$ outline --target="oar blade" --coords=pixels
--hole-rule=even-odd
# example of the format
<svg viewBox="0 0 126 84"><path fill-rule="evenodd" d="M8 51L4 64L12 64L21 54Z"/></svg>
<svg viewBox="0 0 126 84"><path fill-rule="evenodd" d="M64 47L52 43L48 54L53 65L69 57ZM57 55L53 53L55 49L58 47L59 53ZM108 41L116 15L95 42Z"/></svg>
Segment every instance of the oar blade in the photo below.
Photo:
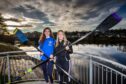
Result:
<svg viewBox="0 0 126 84"><path fill-rule="evenodd" d="M122 17L121 17L115 13L113 13L110 15L99 25L98 26L96 29L97 31L104 32L115 26L117 24L122 20Z"/></svg>
<svg viewBox="0 0 126 84"><path fill-rule="evenodd" d="M24 33L20 30L16 28L13 33L15 34L13 35L17 35L16 36L22 44L27 44L28 43L28 39Z"/></svg>

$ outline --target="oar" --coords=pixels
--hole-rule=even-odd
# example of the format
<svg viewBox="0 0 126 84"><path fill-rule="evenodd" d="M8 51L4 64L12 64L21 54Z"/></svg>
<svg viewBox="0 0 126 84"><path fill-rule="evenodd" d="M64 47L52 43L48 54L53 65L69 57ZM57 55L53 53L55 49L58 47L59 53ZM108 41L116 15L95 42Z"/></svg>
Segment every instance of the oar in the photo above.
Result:
<svg viewBox="0 0 126 84"><path fill-rule="evenodd" d="M64 73L74 81L78 84L79 84L79 81L78 81L65 70L56 63L54 61L54 63L62 72L63 70L63 74ZM42 55L44 56L48 59L47 62L50 58L45 54ZM36 48L37 50L41 52L42 52L40 49L39 50L37 46ZM44 60L44 62L45 62L45 61ZM35 68L34 67L34 69L35 69ZM32 68L32 70L33 70L33 69Z"/></svg>
<svg viewBox="0 0 126 84"><path fill-rule="evenodd" d="M27 70L28 71L22 70L21 70L17 72L21 75L19 77L18 75L15 79L15 81L20 80L21 80L22 77L27 73L33 72L31 71L37 67L39 66L37 66L32 68L31 68ZM78 84L80 82L78 81L73 77L66 71L64 69L54 62L55 65L62 71L69 77ZM49 60L50 58L45 54L42 55L45 56L48 60L44 61L43 63L47 62ZM44 53L37 47L35 47L38 51Z"/></svg>
<svg viewBox="0 0 126 84"><path fill-rule="evenodd" d="M83 36L77 40L72 43L73 44L71 44L67 46L71 46L77 43L86 38L90 35L96 31L99 31L104 33L105 32L116 25L117 24L122 20L122 17L121 17L115 13L112 13L112 14L108 16L105 20L104 19L102 23L101 21L101 24L96 27L97 28ZM64 49L61 50L56 53L57 54L64 50Z"/></svg>
<svg viewBox="0 0 126 84"><path fill-rule="evenodd" d="M122 20L122 17L117 13L121 10L118 11L114 13L113 13L106 18L106 19L101 22L101 24L96 27L97 28L83 36L77 40L72 43L73 44L71 44L67 46L71 46L75 44L84 39L96 31L104 32L115 26L117 24ZM31 72L36 68L42 64L48 61L50 58L49 58L45 61L43 61L38 64L37 65L26 70L25 69L25 74L24 75L27 73ZM62 50L58 51L54 56L64 50L63 48Z"/></svg>
<svg viewBox="0 0 126 84"><path fill-rule="evenodd" d="M113 13L105 19L98 27L95 27L97 28L83 36L77 40L72 43L73 44L71 44L67 46L71 46L86 38L87 37L97 30L98 31L104 32L108 30L120 22L122 18L118 15L115 13ZM55 54L54 56L64 50L64 49L60 51ZM38 66L42 64L42 63L39 64L35 66ZM111 23L112 23L112 24L111 25ZM102 28L102 26L103 26L103 27Z"/></svg>
<svg viewBox="0 0 126 84"><path fill-rule="evenodd" d="M126 4L124 4L124 5L120 7L120 8L117 12L113 13L107 17L104 21L100 22L102 23L96 27L97 28L83 36L71 44L67 46L71 46L75 44L84 39L96 31L104 32L108 30L120 22L122 18L119 16L121 16L125 15L121 12L124 10L126 10ZM27 73L32 72L32 70L33 70L42 64L48 61L50 58L48 59L47 60L40 63L33 67L26 70L25 69L25 74L24 75ZM62 49L61 51L57 52L54 56L62 51L63 50L65 49ZM20 76L19 78L21 78Z"/></svg>

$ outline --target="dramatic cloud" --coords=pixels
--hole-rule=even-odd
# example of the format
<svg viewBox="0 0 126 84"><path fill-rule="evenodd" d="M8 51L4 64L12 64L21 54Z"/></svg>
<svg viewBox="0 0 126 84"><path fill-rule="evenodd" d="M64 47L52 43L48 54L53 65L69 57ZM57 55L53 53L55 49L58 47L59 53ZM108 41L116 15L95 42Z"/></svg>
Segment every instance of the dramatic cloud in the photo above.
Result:
<svg viewBox="0 0 126 84"><path fill-rule="evenodd" d="M0 0L0 12L3 14L8 14L12 15L17 18L21 17L30 18L34 20L37 20L41 23L35 24L33 25L35 25L33 29L30 31L41 31L45 26L49 26L54 29L52 30L54 31L58 31L56 30L62 29L66 31L74 31L91 30L93 29L110 14L115 11L122 5L123 1L121 2L114 0ZM121 23L120 27L123 26L124 28L125 19L124 22ZM29 23L32 24L34 23ZM25 30L27 30L26 28Z"/></svg>

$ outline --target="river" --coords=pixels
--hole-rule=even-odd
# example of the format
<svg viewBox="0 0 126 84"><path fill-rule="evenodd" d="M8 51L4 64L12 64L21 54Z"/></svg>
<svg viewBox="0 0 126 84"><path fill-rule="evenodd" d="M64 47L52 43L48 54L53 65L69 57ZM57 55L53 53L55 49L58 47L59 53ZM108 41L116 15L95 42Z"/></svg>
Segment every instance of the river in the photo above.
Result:
<svg viewBox="0 0 126 84"><path fill-rule="evenodd" d="M90 55L102 56L102 57L110 59L114 61L116 61L122 64L126 65L126 45L110 45L112 44L107 45L99 44L101 45L91 44L77 44L79 45L74 45L73 48L74 52L77 52L82 53L86 55L87 55L87 53Z"/></svg>

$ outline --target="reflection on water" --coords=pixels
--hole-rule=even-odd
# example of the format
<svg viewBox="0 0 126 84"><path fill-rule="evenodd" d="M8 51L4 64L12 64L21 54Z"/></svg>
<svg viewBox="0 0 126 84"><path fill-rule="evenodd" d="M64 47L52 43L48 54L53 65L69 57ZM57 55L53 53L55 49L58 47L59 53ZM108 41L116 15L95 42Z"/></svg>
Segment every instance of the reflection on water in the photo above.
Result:
<svg viewBox="0 0 126 84"><path fill-rule="evenodd" d="M126 45L122 46L118 46L117 50L124 52L126 52Z"/></svg>
<svg viewBox="0 0 126 84"><path fill-rule="evenodd" d="M92 55L101 56L112 60L115 61L117 61L118 62L126 65L126 45L102 45L88 44L82 44L84 45L81 44L73 46L74 52L84 53L86 56L87 54Z"/></svg>

